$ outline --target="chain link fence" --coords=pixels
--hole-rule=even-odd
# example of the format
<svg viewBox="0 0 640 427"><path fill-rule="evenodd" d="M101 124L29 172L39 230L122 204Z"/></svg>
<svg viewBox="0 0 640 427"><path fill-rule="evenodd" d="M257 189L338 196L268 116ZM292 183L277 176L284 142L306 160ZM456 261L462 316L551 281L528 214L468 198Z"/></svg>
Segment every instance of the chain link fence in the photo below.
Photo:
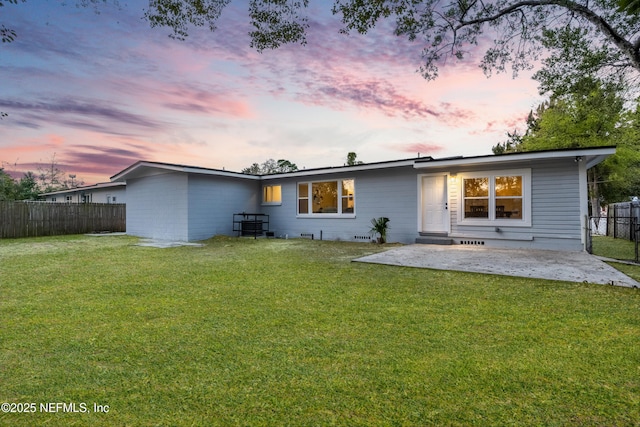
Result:
<svg viewBox="0 0 640 427"><path fill-rule="evenodd" d="M592 254L592 235L604 235L619 239L624 239L635 243L635 262L640 262L639 250L640 234L640 202L634 201L632 202L608 204L606 216L594 217L590 217L587 222L586 239L586 250Z"/></svg>

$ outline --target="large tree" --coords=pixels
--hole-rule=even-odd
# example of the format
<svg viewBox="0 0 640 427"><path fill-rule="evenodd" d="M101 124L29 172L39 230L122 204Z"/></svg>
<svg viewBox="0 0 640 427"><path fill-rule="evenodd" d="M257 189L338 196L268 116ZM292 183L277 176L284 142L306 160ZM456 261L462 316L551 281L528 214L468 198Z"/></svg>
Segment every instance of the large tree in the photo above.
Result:
<svg viewBox="0 0 640 427"><path fill-rule="evenodd" d="M331 12L341 16L344 33L352 31L366 33L383 20L393 20L394 34L421 43L423 60L420 70L427 79L437 78L440 68L451 62L477 60L487 75L509 69L515 74L524 69L530 69L541 59L543 67L535 76L544 91L556 92L562 88L570 88L584 75L621 78L634 82L640 78L640 0L453 0L446 2L435 0L334 0ZM258 50L277 48L286 43L306 43L306 32L309 27L309 0L249 0L248 13L251 26L251 45ZM144 16L152 26L169 27L174 38L185 39L192 27L204 26L214 31L224 9L232 0L149 0ZM0 34L5 43L17 37L15 31L0 24ZM101 3L118 3L124 0L76 0L76 4L96 6ZM18 3L25 0L0 0L0 6L6 3ZM479 51L484 51L482 58L477 58Z"/></svg>
<svg viewBox="0 0 640 427"><path fill-rule="evenodd" d="M628 200L629 196L640 194L640 102L636 101L634 110L625 109L620 87L587 78L577 83L575 92L555 94L528 116L526 130L523 134L510 133L507 141L498 145L493 148L494 153L528 151L564 148L575 148L617 145L616 154L589 171L589 186L593 212L595 215L599 204Z"/></svg>
<svg viewBox="0 0 640 427"><path fill-rule="evenodd" d="M394 34L421 43L424 62L420 69L425 78L433 79L438 76L439 68L453 61L467 61L475 57L478 49L484 49L484 56L478 61L487 75L509 69L515 74L524 69L531 69L537 60L543 60L543 68L536 76L543 90L553 91L573 86L583 75L624 77L627 81L635 81L640 75L640 18L635 0L454 0L444 3L438 0L334 0L332 12L341 16L345 33L352 31L366 33L383 20L391 19L395 23ZM252 46L260 50L278 47L285 43L306 43L305 33L309 26L307 16L308 0L249 0L249 16L253 28L251 32ZM151 0L145 15L152 26L165 26L173 29L173 37L182 38L187 37L190 26L208 26L213 31L222 11L231 0Z"/></svg>
<svg viewBox="0 0 640 427"><path fill-rule="evenodd" d="M0 201L15 200L16 196L16 187L15 182L11 176L6 172L5 172L3 168L0 168Z"/></svg>
<svg viewBox="0 0 640 427"><path fill-rule="evenodd" d="M27 200L37 200L39 193L39 191L35 175L31 172L25 173L19 181L14 180L3 168L0 168L0 201Z"/></svg>

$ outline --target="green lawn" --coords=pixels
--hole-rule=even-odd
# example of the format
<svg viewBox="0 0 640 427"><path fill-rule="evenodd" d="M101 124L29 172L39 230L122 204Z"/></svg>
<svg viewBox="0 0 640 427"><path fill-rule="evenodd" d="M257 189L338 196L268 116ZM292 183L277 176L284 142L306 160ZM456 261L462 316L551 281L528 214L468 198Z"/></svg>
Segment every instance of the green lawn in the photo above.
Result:
<svg viewBox="0 0 640 427"><path fill-rule="evenodd" d="M201 247L159 249L134 246L136 238L68 236L0 241L0 400L15 410L35 402L36 413L0 413L0 425L161 426L235 425L242 426L406 425L489 426L497 425L548 426L640 426L640 292L628 288L352 263L353 258L379 250L379 246L362 243L214 238ZM47 406L60 411L46 414L39 404L76 403L76 410L88 409L90 413L64 413L64 406ZM94 404L109 405L107 413L93 413Z"/></svg>
<svg viewBox="0 0 640 427"><path fill-rule="evenodd" d="M594 236L593 239L592 251L594 255L630 262L635 260L635 243L625 239L616 239L612 237L604 236ZM635 280L640 282L640 264L619 263L611 262L612 266L626 274Z"/></svg>

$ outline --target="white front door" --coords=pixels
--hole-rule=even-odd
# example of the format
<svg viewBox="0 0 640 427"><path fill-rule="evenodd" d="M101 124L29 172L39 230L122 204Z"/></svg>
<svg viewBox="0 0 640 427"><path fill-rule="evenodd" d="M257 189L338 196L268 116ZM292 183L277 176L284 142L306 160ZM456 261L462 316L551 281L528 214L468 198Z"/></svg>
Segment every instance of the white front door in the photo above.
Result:
<svg viewBox="0 0 640 427"><path fill-rule="evenodd" d="M422 232L431 233L444 233L448 232L448 215L447 192L447 179L446 175L435 175L431 176L422 176Z"/></svg>

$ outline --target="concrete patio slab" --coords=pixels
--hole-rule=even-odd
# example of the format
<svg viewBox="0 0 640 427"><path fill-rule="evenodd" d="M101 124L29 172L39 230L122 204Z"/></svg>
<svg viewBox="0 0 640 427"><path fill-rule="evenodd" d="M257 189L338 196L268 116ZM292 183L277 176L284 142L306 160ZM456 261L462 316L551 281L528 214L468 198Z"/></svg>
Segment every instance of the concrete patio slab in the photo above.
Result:
<svg viewBox="0 0 640 427"><path fill-rule="evenodd" d="M640 284L596 257L585 252L570 252L564 251L501 249L458 245L449 246L416 244L398 247L354 260L360 262L423 268L481 273L577 282L582 282L640 288Z"/></svg>
<svg viewBox="0 0 640 427"><path fill-rule="evenodd" d="M181 241L177 241L154 239L142 239L135 245L138 246L160 248L168 248L184 246L188 246L201 247L205 245L198 243L193 243Z"/></svg>

